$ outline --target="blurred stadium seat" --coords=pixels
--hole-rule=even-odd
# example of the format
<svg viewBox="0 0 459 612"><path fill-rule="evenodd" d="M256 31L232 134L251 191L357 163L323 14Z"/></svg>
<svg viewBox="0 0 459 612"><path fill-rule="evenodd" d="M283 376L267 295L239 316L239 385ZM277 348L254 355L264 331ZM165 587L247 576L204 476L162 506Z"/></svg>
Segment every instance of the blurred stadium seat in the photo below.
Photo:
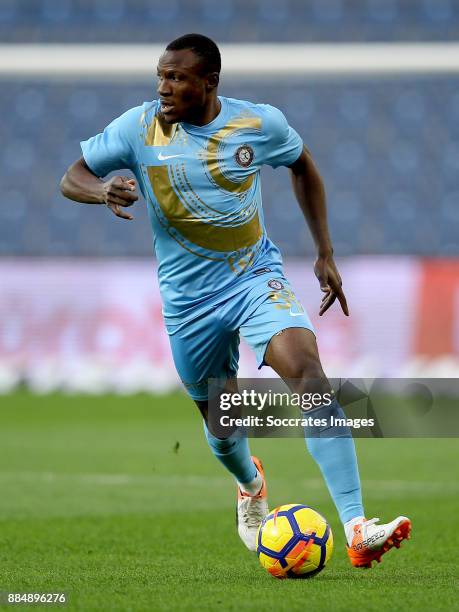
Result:
<svg viewBox="0 0 459 612"><path fill-rule="evenodd" d="M324 176L328 193L332 234L339 254L386 254L453 255L458 253L459 222L457 180L459 169L459 77L407 77L396 79L309 80L299 83L229 80L224 78L221 94L274 104L281 108L310 148ZM1 138L9 144L2 152L0 179L7 187L0 213L0 255L19 255L150 256L152 251L150 231L144 205L136 205L136 222L127 225L100 207L81 207L66 200L59 194L58 183L67 166L80 155L79 141L96 133L127 108L154 97L153 85L15 81L4 81L2 107L8 120L0 125ZM287 257L313 254L312 244L292 195L286 170L263 169L263 193L267 224L271 235Z"/></svg>
<svg viewBox="0 0 459 612"><path fill-rule="evenodd" d="M44 62L45 76L24 77L4 47L4 64L17 72L2 72L0 136L2 140L0 179L3 186L0 219L0 393L24 383L38 392L57 389L98 392L163 391L177 384L154 277L151 233L145 202L136 203L133 223L122 222L103 207L74 204L60 196L59 181L69 164L80 156L79 141L94 135L125 110L155 97L155 52L143 59L151 63L151 76L142 79L126 71L119 76L116 52L111 51L118 74L94 80L85 73L93 53L84 43L163 43L192 30L207 34L220 43L281 43L452 42L459 40L459 0L0 0L0 42L19 44L28 65L30 48L20 43L78 43L89 54L79 79L68 76L66 67L58 75ZM263 168L263 199L269 233L285 255L287 273L320 334L321 354L329 374L352 376L456 376L458 367L459 209L459 73L448 48L449 72L431 73L431 46L411 51L421 72L379 74L365 44L353 56L368 60L372 73L299 74L258 76L258 68L247 76L226 71L223 57L222 95L273 104L281 109L309 147L324 177L327 190L331 231L337 256L354 256L339 261L353 317L344 319L336 307L329 312L324 325L317 315L319 287L303 256L313 256L312 241L290 187L287 170ZM252 353L241 343L241 376L259 376ZM390 60L400 60L390 45ZM323 67L313 54L314 66ZM340 48L333 55L341 61Z"/></svg>
<svg viewBox="0 0 459 612"><path fill-rule="evenodd" d="M163 42L165 25L170 39L189 31L199 31L210 35L222 42L242 42L296 41L309 42L338 41L451 40L459 38L459 6L456 0L222 0L216 3L210 0L87 0L3 0L0 4L0 39L5 42Z"/></svg>

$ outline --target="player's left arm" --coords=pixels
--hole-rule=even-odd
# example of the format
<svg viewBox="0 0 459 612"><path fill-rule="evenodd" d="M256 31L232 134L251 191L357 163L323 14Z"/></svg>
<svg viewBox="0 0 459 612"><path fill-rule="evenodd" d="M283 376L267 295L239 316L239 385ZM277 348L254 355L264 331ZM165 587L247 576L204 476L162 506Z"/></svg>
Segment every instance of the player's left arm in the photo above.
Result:
<svg viewBox="0 0 459 612"><path fill-rule="evenodd" d="M329 309L337 298L344 314L349 317L348 305L342 287L342 281L333 257L333 249L328 228L325 191L323 181L320 175L308 149L304 146L301 155L294 163L289 166L293 189L297 200L306 220L317 249L317 257L314 267L315 274L319 281L321 289L324 293L319 312L320 317Z"/></svg>

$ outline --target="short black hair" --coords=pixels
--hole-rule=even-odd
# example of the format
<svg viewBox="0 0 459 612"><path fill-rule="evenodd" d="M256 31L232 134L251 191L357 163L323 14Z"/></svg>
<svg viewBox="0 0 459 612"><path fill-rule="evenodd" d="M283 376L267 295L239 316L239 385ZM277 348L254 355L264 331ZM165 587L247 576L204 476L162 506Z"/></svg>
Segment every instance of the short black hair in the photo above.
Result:
<svg viewBox="0 0 459 612"><path fill-rule="evenodd" d="M166 51L172 51L188 49L192 50L201 60L201 62L206 73L216 72L220 74L221 68L221 57L219 49L215 42L211 39L201 34L191 33L182 36L174 40L167 45Z"/></svg>

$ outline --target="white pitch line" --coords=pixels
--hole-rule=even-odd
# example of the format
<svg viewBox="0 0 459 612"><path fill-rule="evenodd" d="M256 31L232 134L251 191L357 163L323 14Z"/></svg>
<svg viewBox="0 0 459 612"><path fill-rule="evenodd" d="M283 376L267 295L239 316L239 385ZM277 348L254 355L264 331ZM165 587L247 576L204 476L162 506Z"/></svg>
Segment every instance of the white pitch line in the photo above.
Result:
<svg viewBox="0 0 459 612"><path fill-rule="evenodd" d="M107 486L136 486L140 485L153 486L158 484L163 485L197 486L211 489L215 486L228 486L228 477L221 477L194 475L179 475L175 474L167 475L146 475L95 473L78 473L74 474L54 472L37 472L23 471L21 472L0 472L0 482L15 481L31 481L54 484L67 481L81 484ZM455 481L440 482L436 481L380 480L362 480L362 489L378 492L426 493L455 494L459 492L459 482ZM298 483L299 487L307 489L311 488L315 489L324 487L322 479L301 479ZM282 481L278 478L271 479L278 484Z"/></svg>
<svg viewBox="0 0 459 612"><path fill-rule="evenodd" d="M157 475L153 474L137 475L130 474L84 473L33 472L24 471L20 472L0 472L0 481L20 480L33 481L38 481L48 483L55 483L66 481L77 482L83 484L110 486L127 486L164 484L186 486L203 486L210 487L228 483L228 479L223 477L210 477L190 475Z"/></svg>

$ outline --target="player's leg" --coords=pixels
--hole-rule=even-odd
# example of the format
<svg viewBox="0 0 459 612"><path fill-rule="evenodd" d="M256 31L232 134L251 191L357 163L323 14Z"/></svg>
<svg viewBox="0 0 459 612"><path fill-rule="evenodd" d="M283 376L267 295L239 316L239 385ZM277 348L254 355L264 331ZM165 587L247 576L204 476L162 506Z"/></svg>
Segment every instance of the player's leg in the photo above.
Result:
<svg viewBox="0 0 459 612"><path fill-rule="evenodd" d="M257 457L251 456L248 440L244 432L237 430L228 435L212 422L212 417L222 413L218 410L209 410L209 402L212 401L213 406L218 405L219 395L210 399L196 402L201 413L205 415L204 426L207 441L214 455L235 478L237 485L236 523L239 536L249 550L256 551L256 535L261 522L268 512L267 490L262 463ZM237 370L237 365L239 337L237 333L237 338L233 338L232 342L229 347L230 362L220 369L221 372L232 372ZM237 392L237 378L224 378L221 373L218 381L225 380L223 392Z"/></svg>
<svg viewBox="0 0 459 612"><path fill-rule="evenodd" d="M286 279L282 277L267 281L268 296L247 319L241 327L241 333L255 351L259 365L268 364L282 377L293 391L299 393L311 391L329 392L330 386L321 366L312 325L306 313L295 297ZM348 552L352 563L357 566L371 566L371 561L377 559L393 546L398 546L401 539L409 536L410 522L406 517L399 517L387 525L376 525L376 521L365 521L362 504L360 482L354 444L349 428L338 429L305 431L307 447L320 468L344 526L349 547ZM325 417L329 423L332 414L337 418L345 416L336 398L331 405L319 407L307 414L320 418Z"/></svg>
<svg viewBox="0 0 459 612"><path fill-rule="evenodd" d="M225 435L214 435L212 426L208 427L209 415L209 379L213 378L224 382L224 392L235 391L237 387L236 375L238 364L238 355L239 335L237 331L226 329L214 311L208 315L185 325L168 326L172 352L177 370L189 394L197 405L203 417L205 435L211 451L220 462L234 477L237 483L238 497L238 530L242 540L250 550L255 550L255 531L254 525L259 523L268 511L266 489L261 463L251 455L247 438L236 432Z"/></svg>
<svg viewBox="0 0 459 612"><path fill-rule="evenodd" d="M370 567L374 560L379 562L382 555L394 546L399 547L402 540L410 536L411 524L407 517L400 516L387 524L378 524L379 519L366 520L364 516L358 468L354 444L349 427L331 428L312 428L306 432L306 443L309 451L319 466L338 511L345 530L350 560L355 567ZM272 338L265 353L265 362L269 365L283 378L293 391L301 393L309 390L309 386L313 380L313 392L319 388L323 393L330 389L328 381L323 372L314 335L307 329L289 328ZM332 414L335 418L344 418L345 414L335 398L330 406L324 406L308 411L309 416L324 418L329 422Z"/></svg>
<svg viewBox="0 0 459 612"><path fill-rule="evenodd" d="M239 435L239 432L228 432L227 436L225 431L215 431L214 427L209 422L209 399L194 400L203 416L203 422L206 439L213 454L235 478L241 490L250 495L257 495L261 489L263 484L263 480L251 456L247 437ZM229 377L225 382L223 392L237 392L237 381L235 377ZM214 397L213 401L218 403L218 397ZM221 368L219 378L221 379L221 373L225 368Z"/></svg>
<svg viewBox="0 0 459 612"><path fill-rule="evenodd" d="M260 523L268 513L267 488L262 463L257 457L251 456L247 437L238 432L228 437L222 438L213 435L205 422L204 423L207 440L214 455L235 478L237 483L236 521L238 533L247 548L251 551L256 551L256 536Z"/></svg>
<svg viewBox="0 0 459 612"><path fill-rule="evenodd" d="M361 522L364 516L359 475L354 443L349 428L340 428L339 431L310 431L306 439L307 448L319 466L342 521L349 531L354 521ZM264 359L265 363L273 368L285 381L295 393L304 393L309 391L330 392L330 385L325 375L319 358L315 336L310 330L303 328L286 328L270 340ZM308 415L318 418L326 418L329 423L331 414L338 418L345 418L345 414L335 398L330 406L323 406L309 411Z"/></svg>

